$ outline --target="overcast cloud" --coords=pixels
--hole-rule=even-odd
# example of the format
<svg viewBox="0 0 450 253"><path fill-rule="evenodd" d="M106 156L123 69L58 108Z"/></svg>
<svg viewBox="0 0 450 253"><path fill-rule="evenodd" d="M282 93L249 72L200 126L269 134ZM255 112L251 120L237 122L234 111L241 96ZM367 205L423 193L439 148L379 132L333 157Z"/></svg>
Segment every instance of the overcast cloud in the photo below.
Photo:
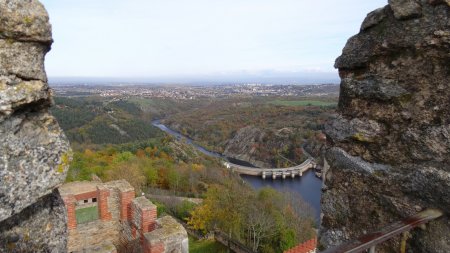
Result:
<svg viewBox="0 0 450 253"><path fill-rule="evenodd" d="M205 79L224 78L250 80L255 77L279 78L302 75L311 77L336 76L333 66L335 58L339 56L347 39L358 32L360 25L367 13L386 4L387 0L373 0L369 1L355 0L324 0L320 1L302 0L114 0L41 0L49 12L53 30L54 43L51 51L47 56L46 66L48 75L52 77L100 77L145 78L152 80L175 81L184 79Z"/></svg>

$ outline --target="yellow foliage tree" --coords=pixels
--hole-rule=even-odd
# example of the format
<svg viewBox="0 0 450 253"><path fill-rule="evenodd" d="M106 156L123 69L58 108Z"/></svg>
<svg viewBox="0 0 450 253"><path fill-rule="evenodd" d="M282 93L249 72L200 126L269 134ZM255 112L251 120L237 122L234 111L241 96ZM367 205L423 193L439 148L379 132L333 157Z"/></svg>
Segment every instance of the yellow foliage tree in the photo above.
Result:
<svg viewBox="0 0 450 253"><path fill-rule="evenodd" d="M93 151L89 149L85 149L84 154L85 156L89 157L93 157L94 156L94 152Z"/></svg>
<svg viewBox="0 0 450 253"><path fill-rule="evenodd" d="M191 216L188 220L187 223L191 228L195 230L199 230L206 234L207 231L207 226L210 221L211 221L213 214L213 213L210 206L206 203L204 203L196 208L191 212Z"/></svg>

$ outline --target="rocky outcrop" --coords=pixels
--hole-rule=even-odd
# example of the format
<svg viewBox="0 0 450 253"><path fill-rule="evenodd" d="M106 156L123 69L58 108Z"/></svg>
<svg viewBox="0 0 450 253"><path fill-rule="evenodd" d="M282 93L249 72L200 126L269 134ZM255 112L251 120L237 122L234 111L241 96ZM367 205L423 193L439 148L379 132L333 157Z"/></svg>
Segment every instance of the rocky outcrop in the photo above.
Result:
<svg viewBox="0 0 450 253"><path fill-rule="evenodd" d="M252 126L248 126L238 130L231 140L227 141L225 149L223 153L225 156L247 162L255 166L260 167L273 167L270 163L264 161L258 157L260 157L259 150L256 148L264 142L265 133L260 129Z"/></svg>
<svg viewBox="0 0 450 253"><path fill-rule="evenodd" d="M357 237L426 208L437 208L445 212L445 217L431 223L426 230L416 230L408 242L410 252L450 252L450 227L448 217L450 206L450 67L450 6L448 1L389 0L389 5L368 14L361 27L360 33L349 39L335 65L341 77L341 89L338 114L326 127L328 142L332 147L327 150L325 157L330 166L325 177L325 188L322 200L322 213L321 243L326 246L335 245L348 239ZM381 248L379 252L388 252L399 247L399 240L392 240Z"/></svg>
<svg viewBox="0 0 450 253"><path fill-rule="evenodd" d="M57 191L53 190L65 180L70 156L69 143L48 109L52 102L44 66L44 58L52 43L51 28L46 10L37 0L0 0L0 251L22 252L33 251L53 251L64 252L66 248L66 233L65 209Z"/></svg>

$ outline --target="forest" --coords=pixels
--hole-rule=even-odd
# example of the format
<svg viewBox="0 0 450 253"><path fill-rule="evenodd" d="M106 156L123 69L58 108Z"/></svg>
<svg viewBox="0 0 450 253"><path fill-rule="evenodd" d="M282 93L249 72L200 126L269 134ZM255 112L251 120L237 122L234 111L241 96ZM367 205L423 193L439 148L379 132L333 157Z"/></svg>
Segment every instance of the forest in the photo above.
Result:
<svg viewBox="0 0 450 253"><path fill-rule="evenodd" d="M220 151L223 143L241 128L249 124L257 125L265 131L276 131L281 125L280 120L286 121L290 118L301 118L289 122L288 127L294 130L282 141L300 142L315 135L333 104L319 105L302 104L286 105L258 99L245 101L216 100L188 101L158 100L134 98L108 100L102 97L59 97L55 99L56 105L52 111L71 142L74 152L66 181L95 180L110 181L124 178L135 188L138 195L144 192L158 207L159 215L170 214L187 223L190 228L203 235L219 230L256 252L281 252L313 237L316 232L312 209L298 196L286 192L281 193L271 188L253 189L237 175L225 169L219 160L204 155L189 145L165 134L151 125L151 120L164 118L173 125L183 124L182 132L212 149ZM198 199L202 202L174 201L174 196ZM265 141L270 143L270 138L280 138L275 134L268 134ZM295 154L290 154L288 149L282 154L295 160ZM315 120L308 123L301 121L313 116ZM162 195L170 198L157 198Z"/></svg>
<svg viewBox="0 0 450 253"><path fill-rule="evenodd" d="M60 125L71 142L73 148L78 149L90 148L96 149L108 144L119 144L126 143L164 136L161 131L151 125L151 119L163 117L167 114L178 112L182 108L190 108L181 101L177 102L169 99L151 99L131 98L113 99L96 96L84 96L82 97L55 97L55 105L51 110L53 114L57 119Z"/></svg>
<svg viewBox="0 0 450 253"><path fill-rule="evenodd" d="M189 146L169 137L163 137L140 142L117 145L111 145L96 151L88 149L82 151L76 151L68 173L67 181L91 180L97 177L103 181L126 179L136 190L137 195L144 193L155 193L173 196L193 197L203 199L202 204L193 204L187 201L176 203L169 198L164 201L150 198L157 206L160 214L167 213L187 222L192 229L204 234L218 230L226 232L234 239L239 241L258 252L281 252L311 238L315 233L312 209L298 196L294 196L287 193L282 194L270 188L266 188L256 191L242 181L238 176L223 168L217 160L206 157Z"/></svg>
<svg viewBox="0 0 450 253"><path fill-rule="evenodd" d="M333 97L320 100L291 100L275 98L234 99L216 101L201 107L170 115L163 121L172 128L196 141L201 145L219 153L225 153L230 157L246 154L254 161L261 161L262 166L279 167L286 167L299 164L306 159L301 147L305 144L317 141L318 136L323 128L324 123L335 109L336 101Z"/></svg>

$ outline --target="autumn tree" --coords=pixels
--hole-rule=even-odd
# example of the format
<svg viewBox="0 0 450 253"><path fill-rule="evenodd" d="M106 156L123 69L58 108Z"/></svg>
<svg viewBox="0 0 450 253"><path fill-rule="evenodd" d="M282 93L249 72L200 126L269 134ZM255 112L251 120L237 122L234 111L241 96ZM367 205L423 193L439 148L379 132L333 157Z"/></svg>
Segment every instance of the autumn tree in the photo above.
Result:
<svg viewBox="0 0 450 253"><path fill-rule="evenodd" d="M210 187L207 192L204 202L193 211L188 223L193 228L204 232L213 231L217 229L240 241L256 252L281 252L301 242L311 238L313 235L312 219L309 215L308 206L303 204L301 198L297 200L292 198L271 188L264 188L257 192L237 181L229 181L221 185L215 185Z"/></svg>
<svg viewBox="0 0 450 253"><path fill-rule="evenodd" d="M106 171L106 178L108 181L124 179L129 182L131 186L133 186L137 194L140 194L143 190L146 182L146 178L143 172L136 163L123 163L116 165L113 169Z"/></svg>

